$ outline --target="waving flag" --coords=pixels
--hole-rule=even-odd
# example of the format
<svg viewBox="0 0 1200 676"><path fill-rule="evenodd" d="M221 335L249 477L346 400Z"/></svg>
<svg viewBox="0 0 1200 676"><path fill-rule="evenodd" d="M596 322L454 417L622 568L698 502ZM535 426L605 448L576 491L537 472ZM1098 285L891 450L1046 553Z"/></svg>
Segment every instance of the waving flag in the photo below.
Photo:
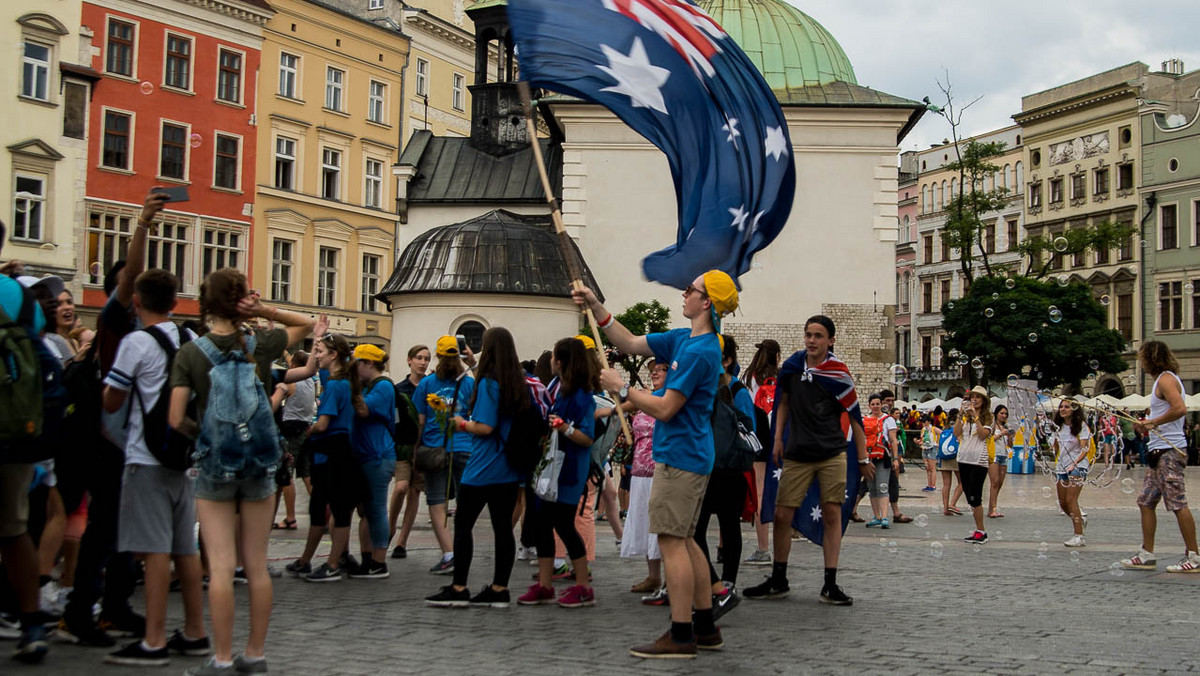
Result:
<svg viewBox="0 0 1200 676"><path fill-rule="evenodd" d="M785 376L795 374L819 384L843 406L841 424L847 439L847 465L846 490L842 507L842 527L844 531L855 506L860 474L857 459L857 450L852 438L850 423L852 419L861 425L862 417L852 377L847 366L830 353L825 361L816 367L805 368L806 351L799 351L786 361L780 371L777 382L782 386ZM824 527L820 506L820 486L815 476L807 494L792 518L792 527L816 545L823 545ZM773 453L768 455L767 473L764 479L760 517L765 524L773 521L780 477L783 470L774 463ZM787 423L773 413L772 436L776 425ZM783 436L785 449L789 433L786 428ZM775 399L775 413L781 398L778 393Z"/></svg>
<svg viewBox="0 0 1200 676"><path fill-rule="evenodd" d="M750 269L753 254L768 245L781 231L789 215L794 194L795 172L786 122L773 92L748 57L708 15L686 0L508 0L507 10L523 77L535 85L603 105L665 153L677 192L679 225L675 243L643 259L643 271L649 279L682 289L705 270L719 268L735 278Z"/></svg>

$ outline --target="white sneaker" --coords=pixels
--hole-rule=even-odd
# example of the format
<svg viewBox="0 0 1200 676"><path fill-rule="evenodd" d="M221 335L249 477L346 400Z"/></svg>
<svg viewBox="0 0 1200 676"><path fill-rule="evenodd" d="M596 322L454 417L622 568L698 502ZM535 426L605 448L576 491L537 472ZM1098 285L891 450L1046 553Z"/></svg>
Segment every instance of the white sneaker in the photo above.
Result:
<svg viewBox="0 0 1200 676"><path fill-rule="evenodd" d="M1200 573L1200 555L1196 552L1187 552L1186 556L1177 564L1167 566L1167 572L1172 573Z"/></svg>
<svg viewBox="0 0 1200 676"><path fill-rule="evenodd" d="M1063 542L1066 547L1082 547L1086 544L1082 535L1075 534Z"/></svg>
<svg viewBox="0 0 1200 676"><path fill-rule="evenodd" d="M52 580L40 587L40 607L42 611L54 615L61 616L65 606L59 603L61 598L59 584Z"/></svg>
<svg viewBox="0 0 1200 676"><path fill-rule="evenodd" d="M516 557L516 560L523 561L528 560L529 556L529 549L525 547L521 546L518 550Z"/></svg>
<svg viewBox="0 0 1200 676"><path fill-rule="evenodd" d="M1132 557L1120 561L1121 566L1128 569L1145 570L1157 570L1156 555L1143 549L1139 549L1138 553Z"/></svg>

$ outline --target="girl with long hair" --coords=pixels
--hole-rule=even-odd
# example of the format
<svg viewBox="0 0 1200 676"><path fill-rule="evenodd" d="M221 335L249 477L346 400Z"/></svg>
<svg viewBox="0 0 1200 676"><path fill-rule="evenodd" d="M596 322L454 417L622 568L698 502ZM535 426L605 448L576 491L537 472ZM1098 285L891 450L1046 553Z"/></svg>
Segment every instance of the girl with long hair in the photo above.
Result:
<svg viewBox="0 0 1200 676"><path fill-rule="evenodd" d="M267 566L267 550L274 512L275 479L272 472L248 463L244 471L233 477L208 472L203 461L197 468L196 489L196 510L208 562L210 579L208 593L214 652L212 659L188 673L212 673L234 666L239 671L266 671L264 648L274 594ZM215 349L227 355L237 350L256 365L258 379L269 384L271 363L282 355L289 344L297 343L313 330L314 321L308 317L261 303L258 294L249 288L245 275L236 269L225 268L211 273L200 287L200 309L211 330L204 336L181 347L175 358L170 379L172 390L169 414L170 427L186 433L198 432L197 422L186 419L190 400L195 404L199 421L203 421L211 388L209 372L213 365L197 343L202 340L210 341ZM250 632L244 653L234 658L231 651L235 608L233 580L239 552L248 584L250 603ZM286 328L253 329L253 350L242 323L259 317Z"/></svg>
<svg viewBox="0 0 1200 676"><path fill-rule="evenodd" d="M512 524L519 483L525 478L509 464L504 447L510 433L514 415L534 404L511 333L503 327L493 327L485 332L482 341L482 353L476 372L476 386L469 405L470 417L454 416L451 421L453 427L470 435L472 444L469 460L464 470L457 500L454 536L454 580L437 593L426 598L427 605L442 607L472 605L503 608L510 605L508 585L516 553ZM495 543L493 582L471 597L467 584L474 551L472 530L485 505L489 511Z"/></svg>
<svg viewBox="0 0 1200 676"><path fill-rule="evenodd" d="M993 420L988 393L982 386L976 386L968 394L953 428L955 436L960 440L957 459L959 470L959 479L974 519L975 530L963 539L967 542L983 544L988 540L983 520L982 491L989 469L989 455L986 442L993 434Z"/></svg>
<svg viewBox="0 0 1200 676"><path fill-rule="evenodd" d="M389 531L395 533L400 515L401 508L407 504L400 529L400 534L392 554L392 559L402 559L407 557L407 542L416 519L418 508L417 501L425 486L422 474L415 470L413 462L414 446L396 447L397 459L392 496L389 506ZM409 348L407 355L408 376L396 383L396 394L398 399L403 395L411 402L417 386L427 373L431 358L431 353L427 345L419 344Z"/></svg>
<svg viewBox="0 0 1200 676"><path fill-rule="evenodd" d="M749 389L752 402L759 388L778 375L781 356L781 345L773 339L766 339L756 345L756 351L742 378L745 384ZM769 524L765 523L756 515L755 519L756 545L755 551L744 561L749 565L767 565L771 564L770 529ZM755 487L758 496L762 496L767 463L766 455L769 451L771 445L764 443L763 450L756 456L754 464ZM761 433L765 432L769 434L769 430L758 430L762 439Z"/></svg>
<svg viewBox="0 0 1200 676"><path fill-rule="evenodd" d="M1005 515L999 511L997 504L999 492L1004 484L1007 473L1007 463L1015 436L1015 429L1008 427L1009 412L1005 405L1001 404L996 406L993 412L993 436L995 452L994 460L990 464L988 473L989 479L989 495L988 518L1001 518Z"/></svg>
<svg viewBox="0 0 1200 676"><path fill-rule="evenodd" d="M355 454L365 480L366 490L360 506L359 538L362 560L358 568L349 571L350 577L360 579L381 579L390 576L386 563L387 547L391 538L388 516L388 486L395 472L396 456L394 437L396 412L395 385L383 373L389 356L376 345L363 344L356 347L353 353L356 372L352 377L358 379L362 392L361 403L355 403L355 417L351 438Z"/></svg>
<svg viewBox="0 0 1200 676"><path fill-rule="evenodd" d="M1057 458L1055 471L1057 479L1056 484L1059 506L1072 520L1074 534L1063 543L1068 547L1082 547L1086 545L1083 535L1086 524L1079 505L1079 497L1090 467L1088 455L1091 432L1085 423L1082 409L1072 400L1064 398L1060 402L1053 420L1058 429L1052 442Z"/></svg>

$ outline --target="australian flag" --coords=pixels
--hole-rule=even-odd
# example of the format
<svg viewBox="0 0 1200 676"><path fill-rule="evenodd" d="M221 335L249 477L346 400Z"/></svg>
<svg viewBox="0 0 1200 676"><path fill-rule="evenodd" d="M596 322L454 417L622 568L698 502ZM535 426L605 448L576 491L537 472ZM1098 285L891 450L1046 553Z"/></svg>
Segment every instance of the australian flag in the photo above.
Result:
<svg viewBox="0 0 1200 676"><path fill-rule="evenodd" d="M719 268L735 278L750 269L753 254L768 245L781 231L789 215L794 194L795 174L787 125L774 93L751 61L714 20L687 0L508 0L507 10L523 77L532 84L603 105L665 153L677 192L679 225L675 243L643 259L643 270L648 279L682 289L708 269Z"/></svg>
<svg viewBox="0 0 1200 676"><path fill-rule="evenodd" d="M778 383L783 387L787 377L792 375L810 380L819 385L842 405L841 424L847 440L847 462L846 485L842 507L842 527L844 531L855 506L860 474L856 446L853 441L850 425L851 420L863 423L852 376L846 364L829 353L825 361L816 367L806 367L806 351L799 351L786 361L779 372ZM821 513L820 487L815 477L801 505L794 514L791 526L816 545L823 545L824 527ZM768 456L767 473L764 478L760 517L765 524L773 521L780 478L783 470L775 464L772 452ZM782 393L777 393L775 399L775 412L772 416L772 437L777 425L786 425L787 421L776 415ZM788 431L785 427L783 439L787 448Z"/></svg>

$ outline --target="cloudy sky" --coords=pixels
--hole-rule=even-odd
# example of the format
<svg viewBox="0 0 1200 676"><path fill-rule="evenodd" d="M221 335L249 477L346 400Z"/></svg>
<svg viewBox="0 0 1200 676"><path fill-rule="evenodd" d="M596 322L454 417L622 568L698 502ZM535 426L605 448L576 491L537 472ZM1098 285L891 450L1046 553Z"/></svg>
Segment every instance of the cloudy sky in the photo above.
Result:
<svg viewBox="0 0 1200 676"><path fill-rule="evenodd" d="M1189 71L1200 68L1200 42L1195 33L1200 21L1200 3L1196 0L1160 0L1152 4L1115 0L1070 1L1010 0L1003 2L928 0L787 0L818 21L836 37L851 60L860 84L916 100L928 95L934 103L945 103L937 84L948 69L958 103L984 97L964 114L963 127L967 135L993 130L1012 124L1011 116L1020 110L1020 97L1138 60L1157 70L1167 58L1181 58ZM945 119L928 113L903 142L902 150L925 148L950 134Z"/></svg>

